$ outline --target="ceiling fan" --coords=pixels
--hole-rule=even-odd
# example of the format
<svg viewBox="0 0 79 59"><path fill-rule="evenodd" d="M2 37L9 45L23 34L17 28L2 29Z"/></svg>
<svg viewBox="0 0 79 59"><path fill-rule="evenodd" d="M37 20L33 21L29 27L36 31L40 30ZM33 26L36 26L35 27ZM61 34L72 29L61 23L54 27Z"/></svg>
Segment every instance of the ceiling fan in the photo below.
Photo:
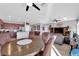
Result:
<svg viewBox="0 0 79 59"><path fill-rule="evenodd" d="M32 3L32 6L38 10L40 11L40 9L37 5L36 7L36 4ZM26 10L27 11L28 11L30 7L27 3Z"/></svg>
<svg viewBox="0 0 79 59"><path fill-rule="evenodd" d="M53 19L55 20L51 20L54 22L58 22L62 20Z"/></svg>

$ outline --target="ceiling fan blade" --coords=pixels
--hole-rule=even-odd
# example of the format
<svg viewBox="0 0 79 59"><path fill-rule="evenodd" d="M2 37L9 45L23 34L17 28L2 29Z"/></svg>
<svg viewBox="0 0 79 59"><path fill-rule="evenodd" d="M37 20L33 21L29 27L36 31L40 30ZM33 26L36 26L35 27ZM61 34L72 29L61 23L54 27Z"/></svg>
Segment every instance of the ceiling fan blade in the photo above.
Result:
<svg viewBox="0 0 79 59"><path fill-rule="evenodd" d="M27 12L29 8L29 7L27 4L26 9Z"/></svg>
<svg viewBox="0 0 79 59"><path fill-rule="evenodd" d="M40 11L40 10L33 2L32 6L36 8L36 9Z"/></svg>
<svg viewBox="0 0 79 59"><path fill-rule="evenodd" d="M59 21L55 19L52 21L57 22Z"/></svg>

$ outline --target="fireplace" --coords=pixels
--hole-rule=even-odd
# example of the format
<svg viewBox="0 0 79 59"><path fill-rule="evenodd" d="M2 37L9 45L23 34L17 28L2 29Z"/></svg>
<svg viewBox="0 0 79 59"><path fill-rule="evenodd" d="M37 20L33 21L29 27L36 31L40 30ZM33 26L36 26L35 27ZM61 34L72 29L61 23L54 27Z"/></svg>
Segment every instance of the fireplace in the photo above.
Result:
<svg viewBox="0 0 79 59"><path fill-rule="evenodd" d="M68 32L68 27L51 27L50 29L50 33L59 33L65 35L65 36L69 34L70 32L69 30Z"/></svg>
<svg viewBox="0 0 79 59"><path fill-rule="evenodd" d="M50 33L60 33L66 36L70 34L70 31L68 31L68 27L53 27L51 28L50 29Z"/></svg>
<svg viewBox="0 0 79 59"><path fill-rule="evenodd" d="M54 33L59 33L63 34L63 29L65 28L54 28Z"/></svg>

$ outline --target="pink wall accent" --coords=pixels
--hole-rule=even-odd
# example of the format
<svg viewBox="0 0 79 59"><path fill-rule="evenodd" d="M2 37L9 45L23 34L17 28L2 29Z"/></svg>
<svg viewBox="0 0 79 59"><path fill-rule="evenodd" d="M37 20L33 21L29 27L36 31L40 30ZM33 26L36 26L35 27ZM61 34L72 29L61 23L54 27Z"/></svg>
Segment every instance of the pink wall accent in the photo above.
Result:
<svg viewBox="0 0 79 59"><path fill-rule="evenodd" d="M18 28L24 26L22 24L18 24L10 23L4 23L3 28L6 29L20 29Z"/></svg>
<svg viewBox="0 0 79 59"><path fill-rule="evenodd" d="M2 20L1 18L0 21L0 25L2 25L2 27L0 28L7 29L20 29L18 28L23 26L23 24L19 24L11 23L7 23L3 21Z"/></svg>

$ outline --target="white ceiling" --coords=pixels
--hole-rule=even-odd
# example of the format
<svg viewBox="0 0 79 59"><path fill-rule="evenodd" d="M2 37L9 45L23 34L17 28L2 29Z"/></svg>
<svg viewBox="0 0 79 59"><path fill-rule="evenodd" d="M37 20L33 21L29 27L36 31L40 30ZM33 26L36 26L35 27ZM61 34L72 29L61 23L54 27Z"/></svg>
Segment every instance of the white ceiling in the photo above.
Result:
<svg viewBox="0 0 79 59"><path fill-rule="evenodd" d="M51 22L51 20L55 19L59 19L63 20L63 17L67 17L67 20L75 19L79 17L79 3L46 3L45 5L41 6L41 3L39 3L35 4L40 8L40 11L39 11L33 7L30 7L29 11L27 13L25 9L26 9L26 4L24 3L3 3L1 4L0 2L0 18L4 20L6 22L20 23L24 23L25 21L29 22L33 24L34 23L46 23Z"/></svg>

